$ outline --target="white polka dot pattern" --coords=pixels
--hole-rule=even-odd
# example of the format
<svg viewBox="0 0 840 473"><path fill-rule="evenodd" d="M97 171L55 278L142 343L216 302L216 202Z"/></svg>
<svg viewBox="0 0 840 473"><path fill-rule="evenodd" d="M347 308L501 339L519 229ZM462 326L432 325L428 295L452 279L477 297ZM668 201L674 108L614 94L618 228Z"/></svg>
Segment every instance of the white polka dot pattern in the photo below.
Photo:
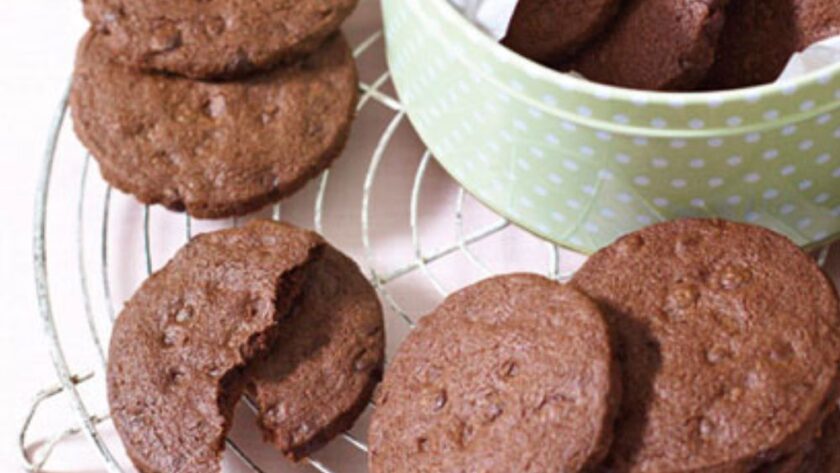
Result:
<svg viewBox="0 0 840 473"><path fill-rule="evenodd" d="M482 36L466 34L457 14L442 2L383 1L391 71L401 99L415 128L445 169L493 209L528 228L558 242L590 253L623 234L659 220L687 216L718 216L770 226L804 245L840 234L840 66L804 81L723 94L662 94L634 93L600 86L554 73L521 59Z"/></svg>

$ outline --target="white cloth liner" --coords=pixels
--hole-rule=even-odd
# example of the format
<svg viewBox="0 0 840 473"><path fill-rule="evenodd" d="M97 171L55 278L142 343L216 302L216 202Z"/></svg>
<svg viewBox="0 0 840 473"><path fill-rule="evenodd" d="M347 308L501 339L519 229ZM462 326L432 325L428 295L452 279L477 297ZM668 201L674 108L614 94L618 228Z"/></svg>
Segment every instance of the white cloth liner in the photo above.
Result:
<svg viewBox="0 0 840 473"><path fill-rule="evenodd" d="M840 63L840 35L817 43L813 45L801 53L798 53L793 56L779 80L781 81L797 77L830 65Z"/></svg>
<svg viewBox="0 0 840 473"><path fill-rule="evenodd" d="M500 41L506 34L518 0L448 0L454 5L471 21L493 38ZM782 75L778 80L781 81L797 77L830 65L840 63L840 35L820 42L813 45L801 53L795 54Z"/></svg>
<svg viewBox="0 0 840 473"><path fill-rule="evenodd" d="M501 40L506 34L518 0L450 0L467 18L482 29L490 36L497 40Z"/></svg>

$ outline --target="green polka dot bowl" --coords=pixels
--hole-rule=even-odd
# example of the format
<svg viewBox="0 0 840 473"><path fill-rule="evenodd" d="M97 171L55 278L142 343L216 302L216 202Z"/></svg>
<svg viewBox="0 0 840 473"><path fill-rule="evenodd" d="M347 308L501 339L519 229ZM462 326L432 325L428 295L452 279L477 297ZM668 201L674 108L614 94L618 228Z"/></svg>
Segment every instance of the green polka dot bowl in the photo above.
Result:
<svg viewBox="0 0 840 473"><path fill-rule="evenodd" d="M665 93L637 91L596 84L540 66L499 45L466 19L445 0L382 0L389 65L399 96L414 127L443 167L475 197L519 225L550 240L585 253L592 253L622 235L658 221L682 217L712 216L760 224L784 234L806 248L840 237L840 63L782 83L734 91L707 93Z"/></svg>

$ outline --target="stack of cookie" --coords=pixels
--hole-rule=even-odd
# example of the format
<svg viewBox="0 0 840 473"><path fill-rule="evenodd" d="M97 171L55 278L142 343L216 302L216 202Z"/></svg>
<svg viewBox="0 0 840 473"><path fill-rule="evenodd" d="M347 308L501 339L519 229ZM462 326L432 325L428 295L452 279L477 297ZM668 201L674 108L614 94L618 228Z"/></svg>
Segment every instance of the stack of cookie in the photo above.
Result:
<svg viewBox="0 0 840 473"><path fill-rule="evenodd" d="M151 276L128 302L114 325L108 360L108 398L113 422L133 463L144 473L209 473L219 471L225 437L231 424L234 408L244 391L259 409L258 419L265 438L292 460L300 459L351 426L367 404L380 377L384 361L384 321L376 293L354 263L312 232L269 221L255 221L243 227L197 236L162 269Z"/></svg>
<svg viewBox="0 0 840 473"><path fill-rule="evenodd" d="M631 88L655 90L709 90L737 88L772 82L778 78L791 56L818 41L840 34L840 2L833 0L520 0L504 44L530 58L565 71L575 71L594 81Z"/></svg>
<svg viewBox="0 0 840 473"><path fill-rule="evenodd" d="M840 473L840 419L837 402L840 386L840 306L836 289L809 256L783 237L762 228L714 220L684 220L657 225L625 237L592 257L568 285L529 275L503 276L479 283L449 297L435 312L422 319L389 366L375 399L376 407L370 434L370 472L612 472L624 473L753 472Z"/></svg>
<svg viewBox="0 0 840 473"><path fill-rule="evenodd" d="M202 218L219 218L246 214L296 191L338 157L349 135L357 100L357 72L350 48L338 29L355 7L358 0L258 1L216 0L177 2L169 0L84 0L84 12L93 25L79 46L71 98L76 133L99 163L102 174L109 183L148 204L158 204Z"/></svg>

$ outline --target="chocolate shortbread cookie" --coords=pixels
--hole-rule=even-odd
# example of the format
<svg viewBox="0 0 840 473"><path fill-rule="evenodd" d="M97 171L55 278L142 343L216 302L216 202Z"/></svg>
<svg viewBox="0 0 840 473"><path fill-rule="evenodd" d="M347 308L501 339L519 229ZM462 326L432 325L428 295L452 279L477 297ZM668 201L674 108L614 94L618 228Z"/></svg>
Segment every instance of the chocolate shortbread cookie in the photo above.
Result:
<svg viewBox="0 0 840 473"><path fill-rule="evenodd" d="M478 471L487 473L580 471L598 464L608 451L621 383L606 323L594 303L574 289L536 275L510 275L487 280L450 296L439 308L419 322L390 365L375 397L376 406L369 435L370 451L369 463L372 473Z"/></svg>
<svg viewBox="0 0 840 473"><path fill-rule="evenodd" d="M709 90L738 88L773 82L781 75L792 55L823 39L840 34L840 3L835 0L738 0L731 3L726 12L726 24L722 32L715 62L703 83L702 87Z"/></svg>
<svg viewBox="0 0 840 473"><path fill-rule="evenodd" d="M164 268L152 275L126 304L113 329L108 364L108 397L112 419L129 456L142 473L206 473L220 470L219 461L234 408L244 388L243 371L246 364L266 351L275 334L278 321L287 315L301 292L309 265L322 249L324 243L316 234L278 223L256 222L243 227L198 236L183 248Z"/></svg>
<svg viewBox="0 0 840 473"><path fill-rule="evenodd" d="M252 368L248 391L260 408L260 423L266 438L291 459L299 460L326 443L338 434L350 428L368 403L374 388L380 380L384 362L384 324L382 310L375 291L354 262L331 247L327 247L322 259L312 265L309 279L300 301L289 318L281 323L279 336L269 357Z"/></svg>
<svg viewBox="0 0 840 473"><path fill-rule="evenodd" d="M603 30L618 10L620 0L520 0L517 6L506 36L502 42L515 51L529 58L542 63L551 64L564 60Z"/></svg>
<svg viewBox="0 0 840 473"><path fill-rule="evenodd" d="M115 64L102 47L100 34L89 33L81 42L77 60L71 103L76 133L97 160L104 178L115 187L136 196L144 204L160 203L173 210L185 210L197 218L220 218L245 214L297 191L338 157L349 135L357 99L356 69L349 47L342 37L336 36L303 62L240 82L222 83L199 82L168 76L143 74Z"/></svg>
<svg viewBox="0 0 840 473"><path fill-rule="evenodd" d="M814 261L786 238L759 227L714 220L682 220L656 225L630 235L592 256L571 282L599 303L618 334L621 348L624 395L608 467L615 472L749 472L800 451L815 435L836 399L840 364L840 309L835 289Z"/></svg>
<svg viewBox="0 0 840 473"><path fill-rule="evenodd" d="M691 90L700 83L713 63L719 36L724 24L724 8L728 0L628 0L609 29L590 46L583 49L580 54L564 67L580 73L590 80L629 88L655 90Z"/></svg>
<svg viewBox="0 0 840 473"><path fill-rule="evenodd" d="M85 15L101 35L103 44L120 62L140 69L164 71L199 79L229 78L271 68L279 63L304 56L316 50L326 38L335 32L354 9L359 0L265 0L253 1L231 0L180 1L172 0L83 0Z"/></svg>

